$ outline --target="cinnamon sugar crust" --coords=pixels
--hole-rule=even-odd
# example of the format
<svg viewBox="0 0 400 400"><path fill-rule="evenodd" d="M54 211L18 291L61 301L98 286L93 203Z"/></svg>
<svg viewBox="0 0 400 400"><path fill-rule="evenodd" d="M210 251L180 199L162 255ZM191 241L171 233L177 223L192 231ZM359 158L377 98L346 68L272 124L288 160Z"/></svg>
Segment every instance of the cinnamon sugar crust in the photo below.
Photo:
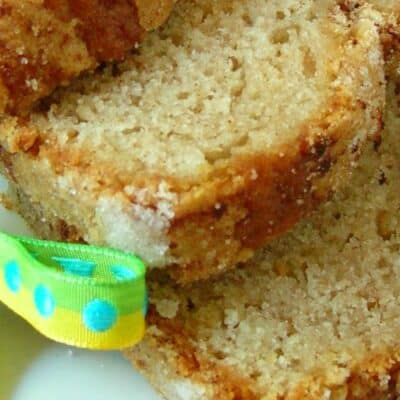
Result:
<svg viewBox="0 0 400 400"><path fill-rule="evenodd" d="M3 0L0 4L0 113L26 114L38 100L50 94L56 87L68 84L73 78L86 71L93 70L102 62L121 60L142 40L146 31L158 27L167 17L172 8L174 1L158 0L150 2L135 2L131 0L103 1L95 0L41 0L37 1Z"/></svg>

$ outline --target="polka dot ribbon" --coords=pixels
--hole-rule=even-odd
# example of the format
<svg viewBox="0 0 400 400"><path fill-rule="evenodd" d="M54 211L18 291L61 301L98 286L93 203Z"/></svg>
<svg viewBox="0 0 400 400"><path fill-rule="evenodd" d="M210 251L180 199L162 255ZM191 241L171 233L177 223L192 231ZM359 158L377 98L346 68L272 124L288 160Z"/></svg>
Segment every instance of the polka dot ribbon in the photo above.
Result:
<svg viewBox="0 0 400 400"><path fill-rule="evenodd" d="M42 334L53 340L81 348L109 350L124 348L135 344L142 339L145 329L145 316L147 309L147 298L145 280L145 267L141 260L130 254L114 250L85 245L60 243L13 236L0 232L0 301L27 321Z"/></svg>

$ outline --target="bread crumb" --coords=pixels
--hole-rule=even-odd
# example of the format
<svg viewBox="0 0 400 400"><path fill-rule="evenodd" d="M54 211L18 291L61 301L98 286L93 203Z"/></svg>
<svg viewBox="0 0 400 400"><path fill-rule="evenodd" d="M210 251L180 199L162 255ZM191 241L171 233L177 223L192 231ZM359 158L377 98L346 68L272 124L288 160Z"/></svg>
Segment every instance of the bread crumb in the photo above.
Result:
<svg viewBox="0 0 400 400"><path fill-rule="evenodd" d="M157 311L162 318L172 319L176 317L179 307L179 302L175 300L170 300L164 299L156 304Z"/></svg>

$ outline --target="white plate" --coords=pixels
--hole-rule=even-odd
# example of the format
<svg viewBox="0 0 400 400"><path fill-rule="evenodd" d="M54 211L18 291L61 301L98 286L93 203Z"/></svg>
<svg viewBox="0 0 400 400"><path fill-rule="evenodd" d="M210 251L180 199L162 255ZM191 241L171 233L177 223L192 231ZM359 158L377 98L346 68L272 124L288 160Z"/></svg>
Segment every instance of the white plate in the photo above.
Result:
<svg viewBox="0 0 400 400"><path fill-rule="evenodd" d="M118 352L92 352L79 350L52 343L35 332L29 325L9 311L0 302L0 400L135 400L161 400L148 384ZM23 221L16 215L7 211L0 206L0 229L12 233L26 235L30 233ZM0 176L0 190L4 189L6 185Z"/></svg>

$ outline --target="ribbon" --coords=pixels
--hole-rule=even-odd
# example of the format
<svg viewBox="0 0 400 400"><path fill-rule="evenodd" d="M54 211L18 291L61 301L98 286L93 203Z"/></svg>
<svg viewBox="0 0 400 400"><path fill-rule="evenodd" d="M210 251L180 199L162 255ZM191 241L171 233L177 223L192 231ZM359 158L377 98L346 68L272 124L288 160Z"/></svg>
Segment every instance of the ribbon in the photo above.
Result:
<svg viewBox="0 0 400 400"><path fill-rule="evenodd" d="M145 281L145 266L139 258L130 254L115 250L86 245L61 243L8 235L0 231L0 301L28 322L43 335L55 341L81 348L107 350L124 348L134 345L142 339L145 329L145 317L147 310L147 297Z"/></svg>

